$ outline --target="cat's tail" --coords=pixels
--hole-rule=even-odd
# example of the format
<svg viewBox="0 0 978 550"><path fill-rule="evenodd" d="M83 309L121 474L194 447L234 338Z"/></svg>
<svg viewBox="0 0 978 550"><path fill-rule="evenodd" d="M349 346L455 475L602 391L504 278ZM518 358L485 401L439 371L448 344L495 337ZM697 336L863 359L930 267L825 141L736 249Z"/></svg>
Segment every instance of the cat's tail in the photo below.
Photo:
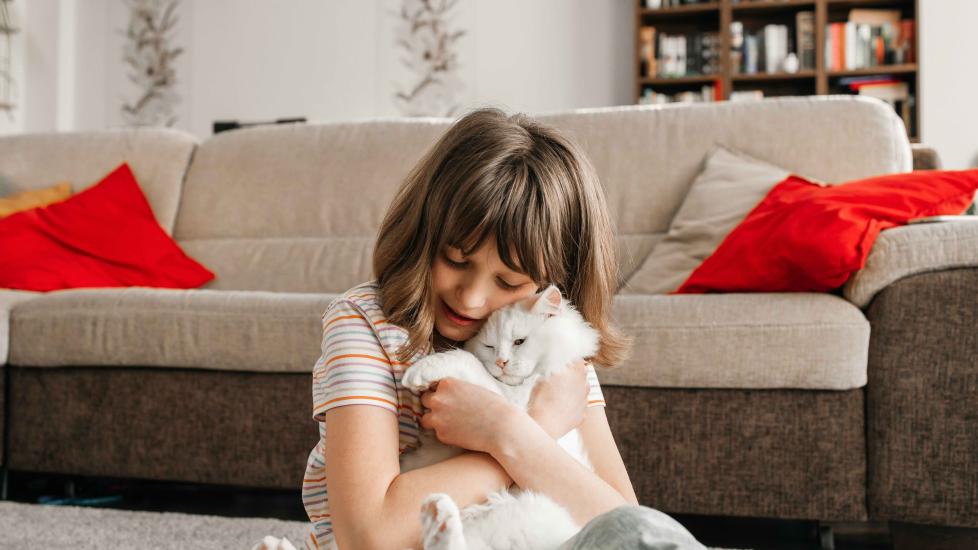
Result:
<svg viewBox="0 0 978 550"><path fill-rule="evenodd" d="M443 493L433 493L424 500L421 506L422 538L424 550L467 550L468 546L465 540L459 509L451 497Z"/></svg>

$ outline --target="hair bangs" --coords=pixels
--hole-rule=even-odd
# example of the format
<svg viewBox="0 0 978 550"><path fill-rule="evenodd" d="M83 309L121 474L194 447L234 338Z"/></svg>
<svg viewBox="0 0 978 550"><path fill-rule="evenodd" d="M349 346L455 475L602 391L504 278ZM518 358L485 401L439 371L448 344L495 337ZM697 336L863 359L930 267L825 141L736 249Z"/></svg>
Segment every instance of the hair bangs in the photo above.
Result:
<svg viewBox="0 0 978 550"><path fill-rule="evenodd" d="M494 236L499 259L511 270L528 275L536 284L543 284L553 270L545 267L554 265L548 244L549 219L538 184L525 162L515 162L493 174L484 174L483 181L474 182L457 195L447 214L440 241L460 249L466 256L483 246L490 236Z"/></svg>

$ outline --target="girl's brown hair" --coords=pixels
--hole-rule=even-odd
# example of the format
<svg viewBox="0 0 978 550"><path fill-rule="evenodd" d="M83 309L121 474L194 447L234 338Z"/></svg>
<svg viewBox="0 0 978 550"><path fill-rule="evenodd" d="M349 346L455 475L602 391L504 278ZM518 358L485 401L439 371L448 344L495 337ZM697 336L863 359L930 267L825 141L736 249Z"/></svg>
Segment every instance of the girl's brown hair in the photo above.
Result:
<svg viewBox="0 0 978 550"><path fill-rule="evenodd" d="M432 351L434 324L431 290L431 265L444 245L458 246L466 256L479 248L491 234L495 237L499 257L509 269L527 274L541 288L552 282L600 334L599 350L593 360L598 366L611 368L626 360L630 341L611 323L610 313L619 278L613 231L597 174L580 148L554 130L520 113L510 116L492 107L475 110L456 121L415 166L395 196L380 229L373 256L373 271L379 285L382 305L388 321L407 330L409 339L399 352L399 360L408 361L414 354Z"/></svg>

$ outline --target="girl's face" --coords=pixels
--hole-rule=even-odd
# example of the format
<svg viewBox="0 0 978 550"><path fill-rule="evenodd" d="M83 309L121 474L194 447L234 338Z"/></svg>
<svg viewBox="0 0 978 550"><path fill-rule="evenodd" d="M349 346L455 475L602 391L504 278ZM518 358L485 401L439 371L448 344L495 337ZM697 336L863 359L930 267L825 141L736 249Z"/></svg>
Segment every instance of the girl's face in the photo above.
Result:
<svg viewBox="0 0 978 550"><path fill-rule="evenodd" d="M432 265L432 273L436 336L456 342L463 342L476 334L493 311L536 293L539 289L528 275L509 269L498 256L494 237L489 236L483 246L465 257L460 249L449 246L439 252Z"/></svg>

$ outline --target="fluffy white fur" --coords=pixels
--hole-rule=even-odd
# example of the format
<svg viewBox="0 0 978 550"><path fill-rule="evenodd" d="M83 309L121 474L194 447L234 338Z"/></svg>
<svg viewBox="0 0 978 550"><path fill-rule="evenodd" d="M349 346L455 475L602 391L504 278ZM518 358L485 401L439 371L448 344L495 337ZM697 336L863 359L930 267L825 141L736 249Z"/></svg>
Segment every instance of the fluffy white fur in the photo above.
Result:
<svg viewBox="0 0 978 550"><path fill-rule="evenodd" d="M554 285L540 293L494 312L477 335L466 342L464 348L425 356L407 369L401 383L416 393L426 390L435 382L447 377L458 378L494 391L526 411L534 384L568 367L572 362L598 353L598 334L562 296ZM450 496L440 493L430 494L422 505L423 542L425 550L500 550L504 549L547 550L556 548L580 530L567 510L543 494L516 489L489 494L486 503L470 506L460 511ZM439 462L462 453L463 449L444 445L429 431L422 431L419 449L400 455L401 473ZM578 432L573 430L557 441L563 448L588 468L593 470Z"/></svg>

